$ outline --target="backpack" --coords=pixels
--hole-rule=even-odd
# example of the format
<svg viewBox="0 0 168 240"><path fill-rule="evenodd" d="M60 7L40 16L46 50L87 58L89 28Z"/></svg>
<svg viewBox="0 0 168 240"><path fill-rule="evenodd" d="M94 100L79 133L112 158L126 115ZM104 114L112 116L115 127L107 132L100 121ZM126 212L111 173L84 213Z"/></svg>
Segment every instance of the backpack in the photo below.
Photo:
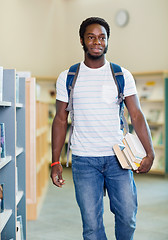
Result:
<svg viewBox="0 0 168 240"><path fill-rule="evenodd" d="M66 111L69 111L70 113L70 117L72 122L71 125L70 134L68 143L67 154L67 162L66 166L68 167L69 163L69 158L70 146L71 136L73 131L74 121L73 101L73 94L76 81L79 72L80 64L81 63L78 63L70 67L67 76L66 83L66 87L68 95L68 105L66 109ZM120 116L120 127L123 131L124 127L126 128L126 132L128 132L128 126L125 119L123 114L124 112L124 91L125 81L123 75L123 73L120 66L116 64L112 63L110 63L110 66L113 77L118 90L118 97L117 104L121 105L120 106L119 114Z"/></svg>

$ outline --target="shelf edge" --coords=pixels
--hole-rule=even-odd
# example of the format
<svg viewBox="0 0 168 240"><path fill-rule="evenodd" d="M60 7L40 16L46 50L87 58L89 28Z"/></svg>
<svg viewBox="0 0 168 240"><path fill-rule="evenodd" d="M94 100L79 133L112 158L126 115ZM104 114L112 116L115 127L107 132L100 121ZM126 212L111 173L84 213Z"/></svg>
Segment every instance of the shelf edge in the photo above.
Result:
<svg viewBox="0 0 168 240"><path fill-rule="evenodd" d="M11 102L4 101L0 101L0 106L4 107L8 107L13 105L12 104Z"/></svg>
<svg viewBox="0 0 168 240"><path fill-rule="evenodd" d="M1 157L0 161L0 169L7 165L12 159L12 156L6 156L6 158L2 159Z"/></svg>
<svg viewBox="0 0 168 240"><path fill-rule="evenodd" d="M21 147L16 147L16 157L20 155L23 151L23 148Z"/></svg>
<svg viewBox="0 0 168 240"><path fill-rule="evenodd" d="M4 212L0 213L0 224L1 222L0 227L0 233L1 233L7 223L10 218L12 214L12 210L11 209L9 210L4 210Z"/></svg>
<svg viewBox="0 0 168 240"><path fill-rule="evenodd" d="M16 205L18 205L23 196L24 192L22 191L18 191L16 194Z"/></svg>

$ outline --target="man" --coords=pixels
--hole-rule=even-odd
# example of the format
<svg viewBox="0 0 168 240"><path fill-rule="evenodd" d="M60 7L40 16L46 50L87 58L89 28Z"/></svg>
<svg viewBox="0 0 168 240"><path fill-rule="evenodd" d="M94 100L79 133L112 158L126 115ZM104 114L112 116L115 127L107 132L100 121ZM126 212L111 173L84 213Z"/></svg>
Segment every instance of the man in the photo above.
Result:
<svg viewBox="0 0 168 240"><path fill-rule="evenodd" d="M80 209L83 223L83 238L86 240L107 240L103 223L103 186L106 186L110 202L110 211L115 214L115 234L117 240L132 240L136 224L137 198L136 189L133 178L133 174L131 170L125 170L121 168L115 156L112 148L114 144L122 143L123 134L120 128L119 107L116 103L117 97L117 88L111 73L110 64L105 57L107 51L110 32L109 26L105 20L100 18L91 17L82 22L80 29L80 40L84 50L84 60L81 64L73 95L74 119L74 128L71 142L72 156L72 170L74 183L75 187L76 199ZM60 154L65 140L68 114L66 110L68 99L66 84L67 71L62 72L57 81L57 90L56 115L53 122L52 131L52 163L51 177L53 182L57 187L61 187L64 183L62 176L62 167L59 161ZM133 126L143 145L147 153L136 173L144 173L149 171L153 163L154 155L149 128L142 112L140 106L133 77L128 70L122 68L124 76L125 82L124 94L125 98L125 104L129 112Z"/></svg>

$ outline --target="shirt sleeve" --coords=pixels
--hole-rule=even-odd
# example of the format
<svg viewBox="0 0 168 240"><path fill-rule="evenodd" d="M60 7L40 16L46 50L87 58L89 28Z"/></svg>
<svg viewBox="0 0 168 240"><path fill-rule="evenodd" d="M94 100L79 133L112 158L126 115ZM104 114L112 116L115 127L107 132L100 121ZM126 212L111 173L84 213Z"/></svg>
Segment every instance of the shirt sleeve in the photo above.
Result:
<svg viewBox="0 0 168 240"><path fill-rule="evenodd" d="M68 102L68 95L66 87L66 82L68 70L66 70L60 74L57 80L56 87L56 99L63 102Z"/></svg>
<svg viewBox="0 0 168 240"><path fill-rule="evenodd" d="M124 76L125 81L124 94L125 97L137 94L137 90L136 88L135 81L132 75L127 69L123 68L122 69Z"/></svg>

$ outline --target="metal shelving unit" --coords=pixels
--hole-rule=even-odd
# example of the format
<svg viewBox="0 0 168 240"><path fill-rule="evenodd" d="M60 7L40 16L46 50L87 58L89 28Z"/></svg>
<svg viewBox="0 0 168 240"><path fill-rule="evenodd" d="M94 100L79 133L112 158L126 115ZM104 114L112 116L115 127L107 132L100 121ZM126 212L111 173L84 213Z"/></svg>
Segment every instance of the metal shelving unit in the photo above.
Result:
<svg viewBox="0 0 168 240"><path fill-rule="evenodd" d="M0 215L0 229L1 239L6 240L12 239L16 240L16 221L18 215L22 216L23 227L23 231L24 239L26 239L26 209L25 168L25 78L19 78L19 103L16 104L16 73L15 69L4 69L3 74L3 101L0 102L0 122L5 124L5 133L6 153L6 157L0 160L0 183L3 183L4 187L3 191L4 203L4 211Z"/></svg>

